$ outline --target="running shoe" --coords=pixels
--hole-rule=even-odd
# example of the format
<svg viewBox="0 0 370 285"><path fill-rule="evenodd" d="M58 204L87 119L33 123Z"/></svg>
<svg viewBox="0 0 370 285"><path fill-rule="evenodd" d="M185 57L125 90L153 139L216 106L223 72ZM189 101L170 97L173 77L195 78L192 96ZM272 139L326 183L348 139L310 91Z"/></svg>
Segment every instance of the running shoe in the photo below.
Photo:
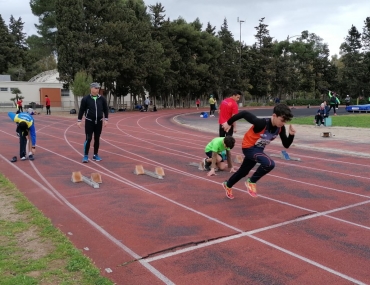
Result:
<svg viewBox="0 0 370 285"><path fill-rule="evenodd" d="M22 161L26 160L26 157L25 156L21 158Z"/></svg>
<svg viewBox="0 0 370 285"><path fill-rule="evenodd" d="M29 160L33 161L34 159L33 155L32 154L28 156Z"/></svg>
<svg viewBox="0 0 370 285"><path fill-rule="evenodd" d="M99 161L103 160L100 158L98 154L94 154L96 155L93 155L93 160L95 161Z"/></svg>
<svg viewBox="0 0 370 285"><path fill-rule="evenodd" d="M211 169L210 170L211 163L207 162L207 159L209 158L205 158L204 161L204 168L206 171L210 171Z"/></svg>
<svg viewBox="0 0 370 285"><path fill-rule="evenodd" d="M222 183L223 187L226 192L226 197L230 199L234 199L234 197L232 193L232 188L229 188L227 185L227 181L226 181Z"/></svg>
<svg viewBox="0 0 370 285"><path fill-rule="evenodd" d="M83 159L82 160L83 163L88 163L88 155L84 155Z"/></svg>
<svg viewBox="0 0 370 285"><path fill-rule="evenodd" d="M248 194L252 196L253 197L257 197L257 192L256 183L252 183L249 178L248 178L246 182L245 183L246 186L248 190Z"/></svg>

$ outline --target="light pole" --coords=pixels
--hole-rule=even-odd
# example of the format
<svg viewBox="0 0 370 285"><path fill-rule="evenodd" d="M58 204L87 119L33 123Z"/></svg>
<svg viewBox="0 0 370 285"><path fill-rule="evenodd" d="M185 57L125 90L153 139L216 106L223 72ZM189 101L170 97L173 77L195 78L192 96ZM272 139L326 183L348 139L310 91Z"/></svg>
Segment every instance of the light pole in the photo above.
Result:
<svg viewBox="0 0 370 285"><path fill-rule="evenodd" d="M290 37L288 34L287 39L288 43L291 38L302 36L301 35L297 35Z"/></svg>
<svg viewBox="0 0 370 285"><path fill-rule="evenodd" d="M242 47L241 38L241 27L242 23L246 22L244 20L240 20L238 16L237 21L239 22L240 26L240 40L239 55L239 59L240 71L241 69L241 51Z"/></svg>

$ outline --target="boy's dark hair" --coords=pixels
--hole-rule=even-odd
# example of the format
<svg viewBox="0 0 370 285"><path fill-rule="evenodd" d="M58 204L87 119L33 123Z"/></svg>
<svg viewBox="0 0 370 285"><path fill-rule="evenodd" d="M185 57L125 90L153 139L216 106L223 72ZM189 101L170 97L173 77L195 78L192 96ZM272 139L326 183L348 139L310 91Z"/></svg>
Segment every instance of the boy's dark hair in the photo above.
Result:
<svg viewBox="0 0 370 285"><path fill-rule="evenodd" d="M28 126L26 122L23 121L19 123L17 129L22 133L23 133L24 136L27 136L28 134Z"/></svg>
<svg viewBox="0 0 370 285"><path fill-rule="evenodd" d="M243 93L239 90L234 90L232 93L232 97L234 95L238 95L243 96Z"/></svg>
<svg viewBox="0 0 370 285"><path fill-rule="evenodd" d="M278 117L283 117L284 121L286 122L291 121L292 117L293 119L293 115L291 111L291 109L285 104L281 103L279 104L278 104L274 107L273 112Z"/></svg>
<svg viewBox="0 0 370 285"><path fill-rule="evenodd" d="M235 143L235 139L231 136L226 136L224 139L224 143L226 147L232 149L234 147Z"/></svg>

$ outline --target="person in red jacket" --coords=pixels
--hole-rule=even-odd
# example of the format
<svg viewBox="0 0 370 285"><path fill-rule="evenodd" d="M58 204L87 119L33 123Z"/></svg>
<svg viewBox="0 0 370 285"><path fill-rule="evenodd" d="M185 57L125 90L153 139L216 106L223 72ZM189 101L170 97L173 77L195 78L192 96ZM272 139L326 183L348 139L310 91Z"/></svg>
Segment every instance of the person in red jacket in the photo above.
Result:
<svg viewBox="0 0 370 285"><path fill-rule="evenodd" d="M18 112L19 113L23 112L23 101L20 97L17 102Z"/></svg>
<svg viewBox="0 0 370 285"><path fill-rule="evenodd" d="M226 132L222 126L222 124L223 124L229 120L232 116L238 113L238 107L237 103L242 95L242 91L234 91L230 97L222 101L219 107L219 113L220 111L219 120L219 136L222 137L229 136L233 136L233 133L236 132L236 123L235 121L228 132Z"/></svg>
<svg viewBox="0 0 370 285"><path fill-rule="evenodd" d="M50 107L51 103L50 105L50 100L48 96L49 95L45 95L45 101L46 109L47 113L45 114L50 115L51 115Z"/></svg>

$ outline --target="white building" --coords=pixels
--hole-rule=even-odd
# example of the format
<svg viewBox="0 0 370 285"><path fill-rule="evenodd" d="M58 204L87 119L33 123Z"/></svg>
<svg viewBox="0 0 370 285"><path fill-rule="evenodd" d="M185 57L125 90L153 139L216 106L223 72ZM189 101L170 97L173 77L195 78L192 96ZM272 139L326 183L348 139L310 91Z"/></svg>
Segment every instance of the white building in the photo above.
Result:
<svg viewBox="0 0 370 285"><path fill-rule="evenodd" d="M42 73L32 78L28 82L20 81L10 81L10 76L4 76L0 77L0 107L13 107L14 105L10 99L16 97L12 93L13 89L17 88L21 91L21 95L24 97L23 102L23 106L26 107L32 103L35 103L40 109L45 103L45 94L50 98L52 108L69 109L74 106L74 98L71 91L63 89L63 83L58 80L59 73L55 70L51 70Z"/></svg>

